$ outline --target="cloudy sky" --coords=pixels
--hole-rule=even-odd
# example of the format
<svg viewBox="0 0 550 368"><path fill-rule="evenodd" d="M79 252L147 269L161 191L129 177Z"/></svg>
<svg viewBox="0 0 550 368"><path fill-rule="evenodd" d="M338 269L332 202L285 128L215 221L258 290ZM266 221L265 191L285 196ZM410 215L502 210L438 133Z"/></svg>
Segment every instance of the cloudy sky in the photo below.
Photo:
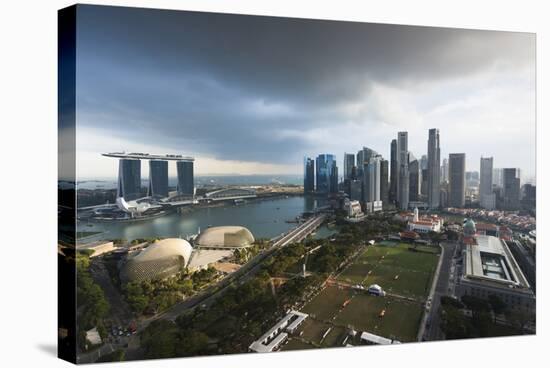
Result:
<svg viewBox="0 0 550 368"><path fill-rule="evenodd" d="M101 157L99 153L109 151L146 151L152 153L178 153L195 156L197 174L301 174L303 155L314 156L319 153L335 153L340 163L344 152L357 152L363 145L373 148L389 159L390 141L401 131L409 131L409 148L417 158L427 152L428 128L440 128L442 159L450 153L466 152L468 170L479 170L479 156L494 156L494 167L520 167L525 178L535 176L535 38L533 34L359 23L90 6L79 6L77 20L77 162L79 178L116 177L117 167L115 160Z"/></svg>

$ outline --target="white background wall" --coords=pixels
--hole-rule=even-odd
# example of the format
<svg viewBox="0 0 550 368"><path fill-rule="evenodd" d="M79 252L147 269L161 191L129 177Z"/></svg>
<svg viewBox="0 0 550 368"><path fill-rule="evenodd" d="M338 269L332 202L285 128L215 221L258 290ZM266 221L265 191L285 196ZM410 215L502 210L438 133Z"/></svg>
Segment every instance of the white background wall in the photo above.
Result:
<svg viewBox="0 0 550 368"><path fill-rule="evenodd" d="M26 366L53 367L69 365L56 359L56 267L57 87L56 10L73 3L66 1L12 1L1 2L0 21L0 88L2 100L0 105L1 195L0 318L0 365L4 367ZM131 5L164 8L392 23L537 32L538 108L538 200L539 204L538 293L538 337L507 338L416 344L387 347L370 347L350 349L333 349L265 355L242 355L207 358L180 359L131 363L140 366L174 367L183 365L197 367L291 367L299 364L306 367L385 366L459 367L500 366L542 366L549 346L548 291L549 268L545 266L549 261L546 241L548 232L541 224L547 223L548 195L541 183L547 183L547 161L542 156L549 151L541 144L548 135L548 128L541 123L548 120L549 92L548 67L550 63L548 14L543 1L423 1L310 1L181 0L177 1L93 1L97 4ZM32 163L32 173L26 165Z"/></svg>

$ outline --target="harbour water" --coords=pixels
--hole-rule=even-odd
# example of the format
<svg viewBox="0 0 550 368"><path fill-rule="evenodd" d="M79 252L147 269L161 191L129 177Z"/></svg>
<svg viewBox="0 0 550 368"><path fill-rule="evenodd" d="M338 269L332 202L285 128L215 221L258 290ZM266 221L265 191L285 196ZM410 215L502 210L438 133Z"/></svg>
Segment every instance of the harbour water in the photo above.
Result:
<svg viewBox="0 0 550 368"><path fill-rule="evenodd" d="M129 240L151 237L180 237L184 238L210 226L219 226L232 225L243 226L249 229L256 238L272 238L296 226L296 223L287 223L306 211L310 211L324 204L313 198L300 196L267 200L256 200L238 205L229 205L222 207L198 208L186 213L172 213L159 218L135 222L80 222L78 226L78 232L101 232L95 236L87 237L86 241L123 238ZM331 233L330 229L321 229L317 232L320 237L327 236Z"/></svg>

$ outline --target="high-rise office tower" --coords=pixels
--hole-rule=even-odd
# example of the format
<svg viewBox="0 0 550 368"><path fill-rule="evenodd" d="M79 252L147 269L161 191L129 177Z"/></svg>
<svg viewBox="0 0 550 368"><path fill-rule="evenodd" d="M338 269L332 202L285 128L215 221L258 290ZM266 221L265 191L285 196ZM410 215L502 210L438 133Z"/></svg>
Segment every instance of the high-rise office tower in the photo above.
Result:
<svg viewBox="0 0 550 368"><path fill-rule="evenodd" d="M397 196L398 168L397 159L397 140L393 139L391 142L390 157L390 179L389 196L389 200L393 203L395 203Z"/></svg>
<svg viewBox="0 0 550 368"><path fill-rule="evenodd" d="M362 180L356 179L352 179L350 182L349 199L352 200L362 201Z"/></svg>
<svg viewBox="0 0 550 368"><path fill-rule="evenodd" d="M368 163L371 157L378 154L377 152L369 148L365 147L363 147L357 154L356 156L357 158L356 162L357 170L358 177L360 178L364 175L363 174L364 165Z"/></svg>
<svg viewBox="0 0 550 368"><path fill-rule="evenodd" d="M521 201L522 207L524 207L531 210L536 209L536 186L533 184L527 183L521 186Z"/></svg>
<svg viewBox="0 0 550 368"><path fill-rule="evenodd" d="M329 176L329 193L338 193L338 168L336 164L336 161L333 162L335 163L331 166Z"/></svg>
<svg viewBox="0 0 550 368"><path fill-rule="evenodd" d="M168 197L168 161L162 160L149 160L149 179L148 196L162 198Z"/></svg>
<svg viewBox="0 0 550 368"><path fill-rule="evenodd" d="M408 209L409 193L409 183L408 164L409 160L408 141L408 132L398 132L397 145L397 162L399 173L398 171L397 194L397 200L401 209ZM406 177L405 181L400 180Z"/></svg>
<svg viewBox="0 0 550 368"><path fill-rule="evenodd" d="M448 159L446 158L444 158L441 167L441 183L444 183L449 181L449 170Z"/></svg>
<svg viewBox="0 0 550 368"><path fill-rule="evenodd" d="M428 156L426 155L422 155L420 161L420 170L423 170L428 168Z"/></svg>
<svg viewBox="0 0 550 368"><path fill-rule="evenodd" d="M399 198L398 202L400 210L407 210L409 203L409 182L410 178L409 171L409 165L405 164L400 165L399 176L398 190Z"/></svg>
<svg viewBox="0 0 550 368"><path fill-rule="evenodd" d="M330 154L319 154L316 159L316 176L315 174L316 182L316 191L320 193L333 193L337 192L337 186L338 180L337 176L336 159L334 155ZM334 184L336 184L336 188L334 188Z"/></svg>
<svg viewBox="0 0 550 368"><path fill-rule="evenodd" d="M428 148L428 157L427 161L428 177L427 181L428 207L434 209L440 206L440 156L440 144L439 129L429 129Z"/></svg>
<svg viewBox="0 0 550 368"><path fill-rule="evenodd" d="M315 190L315 164L314 160L308 157L304 157L304 193L313 193Z"/></svg>
<svg viewBox="0 0 550 368"><path fill-rule="evenodd" d="M141 194L141 161L138 159L119 159L119 169L117 191L117 197L122 197L126 200L136 200Z"/></svg>
<svg viewBox="0 0 550 368"><path fill-rule="evenodd" d="M420 187L421 183L420 166L420 162L411 155L409 158L413 160L409 162L409 201L420 201Z"/></svg>
<svg viewBox="0 0 550 368"><path fill-rule="evenodd" d="M363 179L363 189L365 206L366 210L370 213L382 210L382 203L380 195L380 185L381 163L382 159L380 155L377 155L370 158L368 162L364 166Z"/></svg>
<svg viewBox="0 0 550 368"><path fill-rule="evenodd" d="M519 169L515 168L503 168L503 209L508 210L515 210L519 209L520 189L520 173Z"/></svg>
<svg viewBox="0 0 550 368"><path fill-rule="evenodd" d="M344 176L344 180L349 179L351 179L352 175L352 170L355 165L355 155L353 154L344 153L344 164L343 168L344 172L343 174Z"/></svg>
<svg viewBox="0 0 550 368"><path fill-rule="evenodd" d="M464 207L465 203L465 153L455 153L453 154L449 154L449 192L448 201L450 207L456 207L460 208Z"/></svg>
<svg viewBox="0 0 550 368"><path fill-rule="evenodd" d="M389 201L389 181L388 183L389 175L389 164L388 160L381 160L380 165L380 199L382 202L382 206L387 206Z"/></svg>
<svg viewBox="0 0 550 368"><path fill-rule="evenodd" d="M503 169L501 168L493 168L493 185L495 185L501 188L504 186L503 177Z"/></svg>
<svg viewBox="0 0 550 368"><path fill-rule="evenodd" d="M421 170L421 194L424 199L427 200L428 194L428 170L427 168Z"/></svg>
<svg viewBox="0 0 550 368"><path fill-rule="evenodd" d="M494 209L496 204L496 197L493 191L493 157L486 157L488 158L481 157L480 162L480 174L479 193L479 197L480 207L490 210Z"/></svg>
<svg viewBox="0 0 550 368"><path fill-rule="evenodd" d="M187 196L192 197L194 194L194 161L177 161L176 165L177 169L177 175L178 179L177 186L177 191L179 195Z"/></svg>

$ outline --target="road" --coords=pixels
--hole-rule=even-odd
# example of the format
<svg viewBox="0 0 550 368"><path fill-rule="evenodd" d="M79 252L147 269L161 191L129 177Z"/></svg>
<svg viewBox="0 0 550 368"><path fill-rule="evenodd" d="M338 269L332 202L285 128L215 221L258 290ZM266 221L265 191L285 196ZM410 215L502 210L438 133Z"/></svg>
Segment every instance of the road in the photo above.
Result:
<svg viewBox="0 0 550 368"><path fill-rule="evenodd" d="M458 244L456 243L444 242L446 243L442 243L441 265L439 274L432 299L430 311L427 318L425 332L422 340L432 341L439 340L443 340L445 337L439 327L440 320L439 313L441 296L450 295L449 288L453 286L448 283L451 277L451 268L453 265L453 258L458 248Z"/></svg>
<svg viewBox="0 0 550 368"><path fill-rule="evenodd" d="M209 287L197 294L176 304L164 312L138 322L138 334L134 335L129 338L124 337L119 344L115 344L109 343L105 344L95 351L78 355L78 363L91 363L96 361L99 357L109 353L119 348L123 348L126 343L134 347L127 351L127 355L135 355L139 344L139 332L143 331L148 325L154 321L163 319L173 321L180 315L200 305L207 307L209 306L236 282L243 283L259 271L264 260L272 255L276 252L288 245L302 240L318 228L326 218L326 214L319 214L312 217L306 221L275 240L270 248L260 253L238 270L226 277L216 284ZM108 277L106 270L100 270L99 274L103 290L109 290L113 287L109 280L104 277ZM119 317L117 313L117 319L124 319L122 310Z"/></svg>
<svg viewBox="0 0 550 368"><path fill-rule="evenodd" d="M142 330L154 320L162 319L175 320L179 315L200 305L208 306L218 298L235 282L244 282L260 270L263 260L271 256L280 249L292 243L302 240L320 226L326 217L326 215L322 214L311 218L305 222L293 229L274 242L271 248L259 254L242 267L237 271L229 275L218 283L209 287L199 294L185 300L175 305L163 313L154 316L140 323L138 331Z"/></svg>

